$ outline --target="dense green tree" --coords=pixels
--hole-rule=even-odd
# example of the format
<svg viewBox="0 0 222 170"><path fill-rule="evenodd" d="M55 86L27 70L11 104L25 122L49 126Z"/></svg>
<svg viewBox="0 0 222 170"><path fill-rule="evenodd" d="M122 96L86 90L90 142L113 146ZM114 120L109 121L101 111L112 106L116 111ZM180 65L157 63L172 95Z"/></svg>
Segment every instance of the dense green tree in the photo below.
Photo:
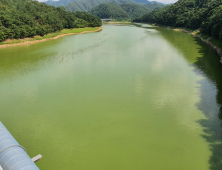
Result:
<svg viewBox="0 0 222 170"><path fill-rule="evenodd" d="M144 6L145 5L129 4L118 4L118 5L111 3L103 3L91 9L89 12L95 15L100 17L101 18L110 18L120 20L126 20L126 19L130 20L134 18L139 17L146 13L148 10L152 11L152 9L150 9Z"/></svg>
<svg viewBox="0 0 222 170"><path fill-rule="evenodd" d="M107 18L108 16L117 19L131 19L142 16L143 15L148 12L165 6L164 4L155 2L150 2L146 0L61 0L57 1L49 0L44 3L56 6L65 6L66 10L69 11L74 12L78 11L82 12L92 11L94 12L90 12L102 18ZM115 4L120 6L121 8L118 7L114 5L109 5L104 8L105 6L104 5L100 6L100 4L111 4L109 3ZM109 11L103 11L102 12L103 8L107 10Z"/></svg>
<svg viewBox="0 0 222 170"><path fill-rule="evenodd" d="M194 29L201 28L201 33L205 35L212 36L216 38L220 38L222 41L222 1L220 0L180 0L174 4L165 7L160 9L158 9L146 14L143 16L134 20L136 22L148 22L157 23L162 25L178 27L185 27L190 29Z"/></svg>
<svg viewBox="0 0 222 170"><path fill-rule="evenodd" d="M90 26L90 27L101 26L101 22L100 18L89 13L83 12L67 12L64 7L57 7L59 8L42 3L37 2L39 1L25 0L0 0L0 41L4 41L6 39L20 38L31 37L35 35L40 35L42 36L48 33L59 31L65 28L78 28Z"/></svg>
<svg viewBox="0 0 222 170"><path fill-rule="evenodd" d="M101 18L105 18L122 19L126 19L130 18L130 17L125 10L124 10L119 6L115 4L109 3L104 4L106 3L102 4L101 4L91 10L90 12L95 15L100 17Z"/></svg>
<svg viewBox="0 0 222 170"><path fill-rule="evenodd" d="M147 3L149 4L143 5L146 7L152 10L153 10L165 7L166 5L167 4L159 3ZM149 12L148 10L147 13Z"/></svg>
<svg viewBox="0 0 222 170"><path fill-rule="evenodd" d="M139 17L143 15L149 11L152 11L152 9L150 9L147 5L147 7L143 5L131 4L120 4L119 6L128 13L128 14L131 20L132 19Z"/></svg>
<svg viewBox="0 0 222 170"><path fill-rule="evenodd" d="M155 1L141 0L134 0L135 2L145 4L160 4L165 5L165 4Z"/></svg>
<svg viewBox="0 0 222 170"><path fill-rule="evenodd" d="M58 7L59 6L67 6L68 9L68 5L71 1L72 3L72 8L76 9L72 11L88 11L89 9L87 9L90 5L90 9L96 6L102 3L113 3L117 4L124 3L131 3L135 4L135 1L138 4L143 4L141 5L148 4L155 4L164 5L163 3L155 2L157 1L140 0L129 0L131 1L125 0L86 0L88 1L82 0L60 0L56 1L52 0L47 0L49 1L45 1L44 3ZM78 2L76 4L76 1L80 1ZM72 2L73 1L75 2Z"/></svg>
<svg viewBox="0 0 222 170"><path fill-rule="evenodd" d="M71 1L66 7L67 10L70 11L74 12L79 11L88 11L97 6L103 3L107 3L120 4L128 3L129 4L135 4L137 3L132 0L82 0L78 1Z"/></svg>
<svg viewBox="0 0 222 170"><path fill-rule="evenodd" d="M122 4L104 3L103 3L91 9L89 12L101 18L110 18L120 20L124 20L128 19L129 20L139 17L143 15L149 11L152 11L154 6L153 5L155 4L151 4L150 3L151 7L150 9L148 4L148 6L135 4L125 4L127 3Z"/></svg>
<svg viewBox="0 0 222 170"><path fill-rule="evenodd" d="M57 1L49 0L45 2L43 2L49 5L52 5L56 7L62 6L66 6L68 4L72 1L74 0L61 0Z"/></svg>

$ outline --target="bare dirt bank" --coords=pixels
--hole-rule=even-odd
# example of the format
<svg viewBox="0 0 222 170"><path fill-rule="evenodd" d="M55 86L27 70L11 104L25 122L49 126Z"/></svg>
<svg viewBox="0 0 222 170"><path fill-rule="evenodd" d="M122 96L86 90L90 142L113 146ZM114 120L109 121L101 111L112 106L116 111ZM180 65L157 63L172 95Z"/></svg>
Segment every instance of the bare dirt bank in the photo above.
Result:
<svg viewBox="0 0 222 170"><path fill-rule="evenodd" d="M57 39L65 36L72 35L83 34L93 32L97 32L102 30L104 28L102 27L96 27L98 28L97 30L89 31L85 31L77 33L67 33L61 34L55 37L49 38L38 40L31 40L34 38L27 38L23 39L23 41L18 43L8 44L6 44L0 45L0 48L4 48L8 47L15 46L23 45L32 44L45 41L50 40ZM13 41L11 40L7 40L4 42L9 41Z"/></svg>

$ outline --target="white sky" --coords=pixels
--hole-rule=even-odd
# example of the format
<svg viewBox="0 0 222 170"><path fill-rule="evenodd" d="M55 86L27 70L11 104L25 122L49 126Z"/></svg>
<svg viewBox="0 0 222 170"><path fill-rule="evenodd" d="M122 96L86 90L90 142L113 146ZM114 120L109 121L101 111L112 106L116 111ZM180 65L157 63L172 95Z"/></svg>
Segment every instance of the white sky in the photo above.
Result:
<svg viewBox="0 0 222 170"><path fill-rule="evenodd" d="M156 0L155 1L164 3L168 4L166 3L173 3L177 1L178 0ZM37 0L40 2L49 1L47 0ZM53 1L57 1L59 0L55 0ZM152 0L150 0L150 1L151 1Z"/></svg>

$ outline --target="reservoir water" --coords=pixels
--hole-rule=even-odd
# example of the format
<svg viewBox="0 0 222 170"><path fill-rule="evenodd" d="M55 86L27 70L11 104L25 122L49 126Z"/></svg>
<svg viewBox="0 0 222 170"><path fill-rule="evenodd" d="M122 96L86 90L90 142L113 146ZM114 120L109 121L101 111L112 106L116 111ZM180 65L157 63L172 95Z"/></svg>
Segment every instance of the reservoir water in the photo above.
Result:
<svg viewBox="0 0 222 170"><path fill-rule="evenodd" d="M42 160L36 163L41 170L142 170L220 170L222 166L222 129L221 125L222 111L221 107L222 101L222 67L219 61L219 57L213 49L190 34L152 26L147 24L115 25L103 25L104 29L99 32L80 35L72 35L57 39L34 44L4 48L0 49L0 120L8 129L21 145L25 147L31 157L42 154Z"/></svg>

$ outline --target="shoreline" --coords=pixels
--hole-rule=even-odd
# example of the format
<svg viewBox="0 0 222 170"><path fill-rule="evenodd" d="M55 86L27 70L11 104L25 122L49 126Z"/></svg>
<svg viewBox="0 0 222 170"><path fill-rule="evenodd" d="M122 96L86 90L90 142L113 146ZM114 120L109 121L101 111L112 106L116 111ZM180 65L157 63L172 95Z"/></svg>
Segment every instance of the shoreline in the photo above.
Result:
<svg viewBox="0 0 222 170"><path fill-rule="evenodd" d="M98 29L90 31L85 31L77 33L73 32L74 33L65 33L59 32L62 33L56 36L51 38L47 38L39 40L32 40L35 38L31 38L19 39L23 42L8 44L2 44L1 43L0 48L3 48L15 46L25 45L32 44L45 41L50 40L56 39L66 36L71 35L86 34L84 33L96 32L100 31L104 28L102 27L96 27L94 28L98 28ZM7 40L3 42L3 43L7 41L12 41L16 39L9 39L11 40ZM71 30L79 29L80 28L75 28ZM45 35L49 35L51 34L47 34Z"/></svg>
<svg viewBox="0 0 222 170"><path fill-rule="evenodd" d="M201 35L196 34L196 31L193 31L193 32L182 29L172 29L178 31L182 31L186 33L192 34L193 36L197 37L201 40L206 43L216 51L220 58L219 62L222 64L222 52L220 48L215 45L211 42L209 40L213 37L211 37L207 39L203 39L201 36Z"/></svg>
<svg viewBox="0 0 222 170"><path fill-rule="evenodd" d="M222 53L221 49L209 41L211 38L205 39L204 40L201 36L194 33L191 33L192 35L200 38L201 40L209 45L216 51L220 58L219 62L222 64Z"/></svg>
<svg viewBox="0 0 222 170"><path fill-rule="evenodd" d="M119 23L117 24L124 23L133 23L131 22L106 22L109 24L114 24Z"/></svg>
<svg viewBox="0 0 222 170"><path fill-rule="evenodd" d="M192 31L188 31L180 28L172 28L168 26L164 26L157 24L152 23L148 23L146 24L150 24L154 26L158 26L158 27L170 29L176 31L181 31L185 33L188 33L196 37L197 37L202 41L206 43L216 51L220 58L219 62L222 64L222 49L221 49L215 45L211 42L209 41L211 38L211 37L207 39L203 39L201 36L201 35L196 34L196 31L195 30L191 32ZM199 28L198 31L200 30Z"/></svg>

